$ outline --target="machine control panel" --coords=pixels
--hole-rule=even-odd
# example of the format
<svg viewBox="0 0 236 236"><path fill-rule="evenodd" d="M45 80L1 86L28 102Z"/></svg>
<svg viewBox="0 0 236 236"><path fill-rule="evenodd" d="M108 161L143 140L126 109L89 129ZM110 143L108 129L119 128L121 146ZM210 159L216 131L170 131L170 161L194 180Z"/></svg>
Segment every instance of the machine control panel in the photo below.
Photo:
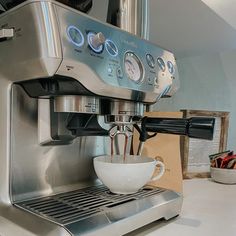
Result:
<svg viewBox="0 0 236 236"><path fill-rule="evenodd" d="M60 23L63 53L63 57L67 59L88 65L103 83L116 87L147 93L151 92L156 94L157 98L175 93L179 86L178 75L175 59L172 53L161 48L147 41L137 37L116 27L94 20L86 15L74 12L67 15L66 11L62 8L58 8L58 18ZM68 64L68 67L73 67Z"/></svg>

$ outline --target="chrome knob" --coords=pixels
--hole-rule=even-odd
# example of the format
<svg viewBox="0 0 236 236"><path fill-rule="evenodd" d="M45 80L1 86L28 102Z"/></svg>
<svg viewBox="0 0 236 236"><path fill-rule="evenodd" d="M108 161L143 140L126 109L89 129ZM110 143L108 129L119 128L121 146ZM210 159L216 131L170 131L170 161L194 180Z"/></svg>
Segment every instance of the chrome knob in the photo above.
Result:
<svg viewBox="0 0 236 236"><path fill-rule="evenodd" d="M91 37L91 44L94 48L98 48L104 44L106 39L105 40L105 35L104 37L103 33L100 32L95 35Z"/></svg>
<svg viewBox="0 0 236 236"><path fill-rule="evenodd" d="M90 47L93 51L97 53L101 53L103 51L105 40L106 42L105 36L100 32L96 34L92 32L89 32L87 37L88 43Z"/></svg>

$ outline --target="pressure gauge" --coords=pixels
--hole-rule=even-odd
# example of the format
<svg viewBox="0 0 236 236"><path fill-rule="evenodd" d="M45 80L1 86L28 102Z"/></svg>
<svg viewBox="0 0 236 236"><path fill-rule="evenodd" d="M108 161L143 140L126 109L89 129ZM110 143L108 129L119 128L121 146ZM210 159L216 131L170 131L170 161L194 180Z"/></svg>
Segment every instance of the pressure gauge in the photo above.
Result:
<svg viewBox="0 0 236 236"><path fill-rule="evenodd" d="M143 66L139 58L132 52L127 52L125 55L124 61L125 71L126 74L129 79L137 83L141 82L143 78L144 74L144 71Z"/></svg>

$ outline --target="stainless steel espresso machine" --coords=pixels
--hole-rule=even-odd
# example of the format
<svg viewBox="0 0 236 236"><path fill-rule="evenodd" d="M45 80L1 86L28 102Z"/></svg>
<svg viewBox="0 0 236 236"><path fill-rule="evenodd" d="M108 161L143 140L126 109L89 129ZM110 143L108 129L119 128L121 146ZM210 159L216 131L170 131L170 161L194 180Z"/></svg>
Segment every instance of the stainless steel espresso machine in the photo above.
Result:
<svg viewBox="0 0 236 236"><path fill-rule="evenodd" d="M21 4L0 15L0 129L1 133L0 152L0 236L18 235L22 236L35 235L47 236L72 235L121 235L161 218L169 219L179 214L182 206L182 196L174 191L156 188L151 189L145 188L134 194L128 195L118 195L110 193L96 177L93 167L93 157L111 153L110 136L124 134L129 138L135 126L140 131L140 154L142 149L142 143L151 136L146 132L162 132L182 134L203 138L211 138L214 120L205 119L200 120L144 118L143 115L146 108L164 96L171 96L179 87L178 72L173 54L120 29L93 19L87 15L57 2L48 0L31 0ZM120 151L118 142L116 152Z"/></svg>

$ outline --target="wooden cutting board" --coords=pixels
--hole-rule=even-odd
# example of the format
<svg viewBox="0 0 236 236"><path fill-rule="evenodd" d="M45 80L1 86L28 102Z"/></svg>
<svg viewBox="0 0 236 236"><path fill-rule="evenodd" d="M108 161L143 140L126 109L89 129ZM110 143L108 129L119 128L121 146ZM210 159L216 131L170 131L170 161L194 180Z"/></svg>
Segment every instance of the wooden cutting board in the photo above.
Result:
<svg viewBox="0 0 236 236"><path fill-rule="evenodd" d="M162 134L156 134L158 135L146 141L142 154L142 156L153 157L151 158L159 157L164 162L165 166L165 172L163 176L158 180L149 182L148 185L160 187L173 190L182 193L183 191L183 181L181 164L180 147L180 135ZM144 115L151 117L158 117L179 118L183 117L183 112L148 112ZM139 135L136 130L134 133L133 143L134 153L137 154L137 149L139 142Z"/></svg>

